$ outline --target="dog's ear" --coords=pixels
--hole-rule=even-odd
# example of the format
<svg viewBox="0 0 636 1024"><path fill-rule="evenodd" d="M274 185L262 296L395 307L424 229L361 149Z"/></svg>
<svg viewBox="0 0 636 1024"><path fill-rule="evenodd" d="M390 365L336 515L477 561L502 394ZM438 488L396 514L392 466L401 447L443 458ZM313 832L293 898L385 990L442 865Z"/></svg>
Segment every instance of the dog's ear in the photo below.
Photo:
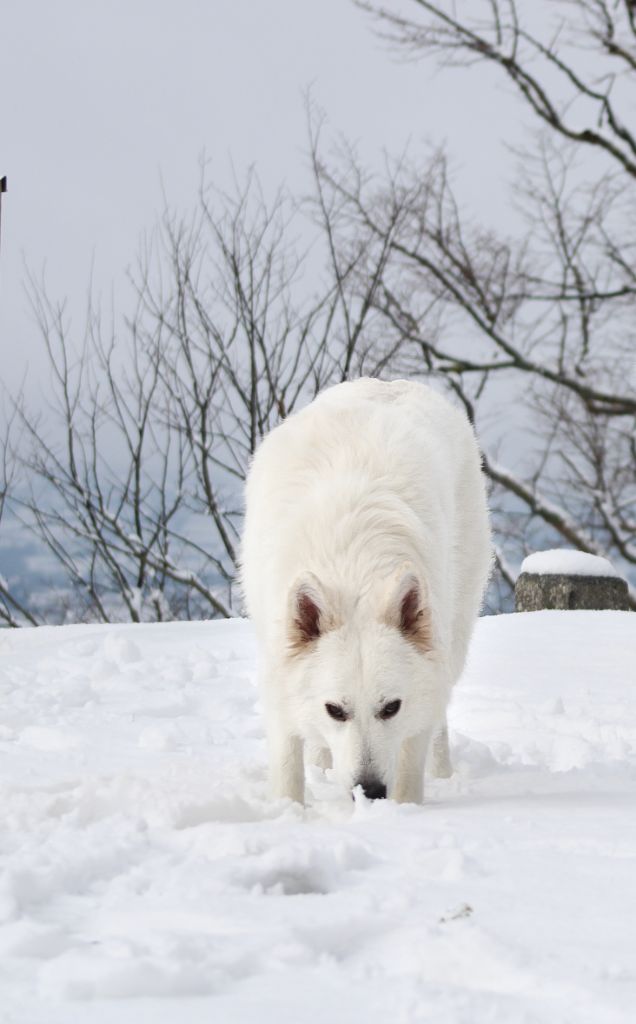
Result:
<svg viewBox="0 0 636 1024"><path fill-rule="evenodd" d="M324 633L335 627L335 617L324 588L313 574L308 574L293 587L290 595L289 612L289 639L292 652L298 653L306 649Z"/></svg>
<svg viewBox="0 0 636 1024"><path fill-rule="evenodd" d="M411 642L423 653L430 653L433 647L432 638L432 630L430 610L423 594L423 588L414 573L410 570L406 570L400 575L398 584L394 590L389 602L387 620L388 624L399 630L405 638Z"/></svg>
<svg viewBox="0 0 636 1024"><path fill-rule="evenodd" d="M320 636L321 628L321 609L318 597L312 589L302 586L296 591L293 624L297 632L300 642L304 644L309 643Z"/></svg>

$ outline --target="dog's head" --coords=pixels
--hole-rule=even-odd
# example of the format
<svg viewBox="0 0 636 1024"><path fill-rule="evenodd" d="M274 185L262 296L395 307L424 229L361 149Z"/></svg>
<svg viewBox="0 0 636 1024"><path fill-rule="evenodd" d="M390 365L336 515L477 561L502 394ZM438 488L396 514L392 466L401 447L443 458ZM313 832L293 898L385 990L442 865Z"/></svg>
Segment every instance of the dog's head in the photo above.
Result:
<svg viewBox="0 0 636 1024"><path fill-rule="evenodd" d="M290 594L288 625L290 652L289 700L293 701L305 737L330 749L335 775L348 789L360 785L368 798L391 796L401 746L407 738L430 727L438 711L439 692L432 620L423 583L409 567L403 567L394 576L367 594L354 599L329 588L311 574L300 580Z"/></svg>

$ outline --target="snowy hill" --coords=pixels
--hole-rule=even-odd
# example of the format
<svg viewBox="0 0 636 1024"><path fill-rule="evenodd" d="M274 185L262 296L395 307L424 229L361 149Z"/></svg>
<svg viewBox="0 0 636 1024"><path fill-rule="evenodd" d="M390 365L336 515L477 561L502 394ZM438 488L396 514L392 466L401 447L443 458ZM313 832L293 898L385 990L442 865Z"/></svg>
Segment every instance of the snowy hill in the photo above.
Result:
<svg viewBox="0 0 636 1024"><path fill-rule="evenodd" d="M433 1022L437 1024L495 1022L633 1022L636 1001L636 614L617 612L546 612L481 619L467 672L457 690L450 717L456 776L429 784L426 807L352 802L314 770L310 807L268 803L264 795L265 750L250 628L242 621L138 626L45 628L0 633L2 816L0 827L0 1020L14 1024L207 1024Z"/></svg>

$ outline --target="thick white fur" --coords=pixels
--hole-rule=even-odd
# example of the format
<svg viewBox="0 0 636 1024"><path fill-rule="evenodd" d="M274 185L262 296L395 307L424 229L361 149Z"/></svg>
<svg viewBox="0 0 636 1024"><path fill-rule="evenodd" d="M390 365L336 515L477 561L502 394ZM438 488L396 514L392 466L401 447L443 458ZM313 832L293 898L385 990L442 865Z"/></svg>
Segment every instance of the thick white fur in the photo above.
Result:
<svg viewBox="0 0 636 1024"><path fill-rule="evenodd" d="M420 803L428 747L438 774L450 774L445 714L452 687L462 671L473 626L479 610L491 563L491 545L485 489L476 438L465 416L431 388L415 382L363 379L331 388L268 434L256 453L248 476L242 556L243 592L258 638L267 722L272 796L304 800L304 746L350 788L369 777L384 784L393 799ZM395 604L412 579L416 579L431 641L418 645L401 631ZM321 636L294 645L294 617L298 591L309 592L321 611ZM377 716L380 708L394 699L403 702L398 714L386 722ZM327 702L347 708L347 722L334 721L324 709Z"/></svg>

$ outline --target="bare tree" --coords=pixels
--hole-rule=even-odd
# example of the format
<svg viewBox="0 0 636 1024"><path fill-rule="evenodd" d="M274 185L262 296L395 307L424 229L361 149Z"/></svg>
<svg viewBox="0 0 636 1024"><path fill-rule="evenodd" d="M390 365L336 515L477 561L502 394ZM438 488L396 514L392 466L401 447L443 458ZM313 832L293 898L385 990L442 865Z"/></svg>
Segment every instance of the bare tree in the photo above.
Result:
<svg viewBox="0 0 636 1024"><path fill-rule="evenodd" d="M47 352L52 381L46 415L33 416L23 401L15 407L24 438L18 457L29 487L17 499L17 513L44 545L74 589L81 615L105 621L124 615L132 620L170 617L178 609L182 569L171 557L178 540L174 529L183 507L183 486L190 470L179 437L172 431L163 411L158 363L154 353L143 350L133 321L124 352L113 337L102 337L100 316L90 311L84 337L76 349L71 342L64 307L52 305L42 287L32 282L33 304ZM200 584L194 571L188 585L199 590L204 601L216 608L215 591Z"/></svg>
<svg viewBox="0 0 636 1024"><path fill-rule="evenodd" d="M553 0L548 4L524 5L515 0L468 0L436 3L425 0L409 0L413 16L401 15L374 3L358 0L358 6L375 16L386 39L418 58L430 53L448 65L487 63L493 65L512 85L526 106L551 132L576 145L597 149L631 177L636 177L636 137L629 126L630 94L621 85L636 73L636 11L632 0Z"/></svg>
<svg viewBox="0 0 636 1024"><path fill-rule="evenodd" d="M561 541L585 551L610 554L633 580L636 557L636 501L634 335L636 284L634 253L636 142L628 117L636 83L636 36L633 4L592 0L563 0L543 8L543 18L530 6L513 2L439 3L411 0L413 18L361 2L393 45L418 58L435 57L445 66L489 64L508 80L544 129L532 150L525 152L516 190L526 230L514 241L475 223L455 195L444 155L437 153L423 172L421 166L395 168L383 181L365 179L353 161L321 167L322 177L347 205L348 222L361 236L389 240L390 253L379 292L387 331L391 331L400 362L408 372L434 374L445 380L475 419L485 442L484 464L492 483L501 582L514 577L507 564L538 543ZM511 446L506 437L516 422L518 442ZM504 430L496 427L505 406Z"/></svg>
<svg viewBox="0 0 636 1024"><path fill-rule="evenodd" d="M0 528L5 518L11 497L16 485L16 475L17 467L12 444L12 432L16 415L12 413L6 423L3 435L0 439ZM38 619L25 601L21 600L9 581L0 575L0 622L7 626L15 628L24 624L37 625Z"/></svg>
<svg viewBox="0 0 636 1024"><path fill-rule="evenodd" d="M122 330L106 329L106 318L91 307L83 337L74 339L64 307L50 301L42 284L31 280L32 301L53 378L46 412L35 417L22 400L15 411L24 438L17 457L29 490L16 497L13 506L71 583L80 615L105 621L125 617L135 621L179 616L230 615L234 610L243 485L251 454L266 431L328 384L362 372L378 372L383 360L364 333L380 279L383 259L369 275L363 248L342 264L329 239L331 213L323 208L317 222L328 258L311 286L304 277L311 253L300 250L297 239L298 204L282 192L268 205L253 174L232 196L203 186L194 216L182 219L168 210L151 244L145 246L133 277L135 309Z"/></svg>

